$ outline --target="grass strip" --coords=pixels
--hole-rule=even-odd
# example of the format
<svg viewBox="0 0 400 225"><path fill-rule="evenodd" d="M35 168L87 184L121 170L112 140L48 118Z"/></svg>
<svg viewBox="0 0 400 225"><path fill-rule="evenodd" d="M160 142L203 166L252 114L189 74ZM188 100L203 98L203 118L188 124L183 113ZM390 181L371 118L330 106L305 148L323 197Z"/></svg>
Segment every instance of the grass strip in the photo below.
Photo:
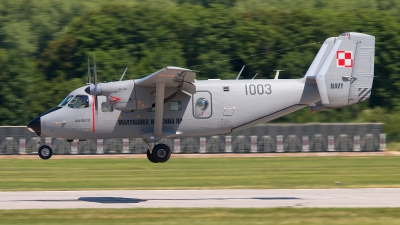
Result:
<svg viewBox="0 0 400 225"><path fill-rule="evenodd" d="M52 159L45 161L38 159L0 159L0 190L4 191L25 190L52 190L117 189L222 189L245 188L257 189L272 188L333 188L400 187L400 157L381 157L315 157L249 158L171 158L170 162L154 164L149 162L145 159Z"/></svg>

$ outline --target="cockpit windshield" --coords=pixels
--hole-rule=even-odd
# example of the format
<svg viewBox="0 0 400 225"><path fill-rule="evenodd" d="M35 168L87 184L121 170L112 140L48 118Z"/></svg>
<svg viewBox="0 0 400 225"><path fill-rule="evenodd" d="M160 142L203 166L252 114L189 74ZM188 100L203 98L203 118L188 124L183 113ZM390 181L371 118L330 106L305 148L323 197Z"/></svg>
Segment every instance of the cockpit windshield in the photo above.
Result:
<svg viewBox="0 0 400 225"><path fill-rule="evenodd" d="M77 95L68 103L68 107L73 108L88 108L89 106L89 99L87 95Z"/></svg>
<svg viewBox="0 0 400 225"><path fill-rule="evenodd" d="M63 107L64 106L72 99L73 95L69 95L59 104L61 105L58 105Z"/></svg>

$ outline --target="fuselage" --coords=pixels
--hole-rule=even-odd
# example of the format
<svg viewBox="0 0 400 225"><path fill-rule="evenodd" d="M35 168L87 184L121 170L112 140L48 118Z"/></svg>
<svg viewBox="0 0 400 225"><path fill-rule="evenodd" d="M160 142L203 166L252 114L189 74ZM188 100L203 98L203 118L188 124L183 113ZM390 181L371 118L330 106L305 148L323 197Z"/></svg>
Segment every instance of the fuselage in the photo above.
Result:
<svg viewBox="0 0 400 225"><path fill-rule="evenodd" d="M195 82L197 93L190 95L183 92L179 92L164 103L162 131L168 133L168 137L178 137L205 136L228 133L272 120L307 106L320 100L316 84L307 83L305 79L259 79L255 80L204 80ZM84 92L86 86L74 90L69 95L69 99L49 113L39 116L40 136L46 136L59 138L72 139L128 138L143 138L143 134L154 131L154 109L150 108L122 111L114 109L107 104L106 96L98 96L98 104L95 108L95 97ZM88 102L80 107L75 107L73 98L77 96L86 96ZM139 105L141 100L137 97L136 101Z"/></svg>

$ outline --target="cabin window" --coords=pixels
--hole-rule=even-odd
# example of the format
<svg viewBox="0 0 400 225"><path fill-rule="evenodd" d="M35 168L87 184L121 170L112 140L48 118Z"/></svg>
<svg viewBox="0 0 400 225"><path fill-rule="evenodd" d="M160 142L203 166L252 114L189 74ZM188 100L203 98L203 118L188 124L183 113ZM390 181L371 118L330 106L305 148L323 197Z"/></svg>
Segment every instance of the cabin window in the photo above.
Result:
<svg viewBox="0 0 400 225"><path fill-rule="evenodd" d="M196 104L195 104L197 109L203 112L207 109L209 104L207 99L203 98L199 98L196 102Z"/></svg>
<svg viewBox="0 0 400 225"><path fill-rule="evenodd" d="M77 95L68 103L68 107L73 108L88 108L89 106L89 99L87 95Z"/></svg>
<svg viewBox="0 0 400 225"><path fill-rule="evenodd" d="M182 107L181 101L171 101L169 104L170 110L173 111L179 111L183 108Z"/></svg>
<svg viewBox="0 0 400 225"><path fill-rule="evenodd" d="M101 108L103 112L113 112L113 107L110 103L106 102L104 102L101 104Z"/></svg>

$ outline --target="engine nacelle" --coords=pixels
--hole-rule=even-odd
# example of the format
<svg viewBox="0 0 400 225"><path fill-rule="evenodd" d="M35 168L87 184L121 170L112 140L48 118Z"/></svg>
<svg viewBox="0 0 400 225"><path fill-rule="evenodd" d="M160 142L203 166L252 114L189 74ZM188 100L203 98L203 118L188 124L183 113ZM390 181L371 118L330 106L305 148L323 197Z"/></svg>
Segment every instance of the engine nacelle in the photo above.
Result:
<svg viewBox="0 0 400 225"><path fill-rule="evenodd" d="M140 109L147 109L153 107L155 103L156 89L155 87L147 87L135 86L134 80L128 80L124 81L119 81L107 83L99 83L96 85L91 85L86 88L85 92L91 95L106 96L107 100L109 104L113 105L114 109L124 111ZM166 101L177 94L178 90L179 89L166 87L164 95L164 101Z"/></svg>
<svg viewBox="0 0 400 225"><path fill-rule="evenodd" d="M114 106L114 109L119 110L133 110L137 109L136 98L134 88L134 80L127 80L125 81L119 81L107 83L99 83L96 85L91 85L85 89L85 92L91 95L106 96L109 103Z"/></svg>

